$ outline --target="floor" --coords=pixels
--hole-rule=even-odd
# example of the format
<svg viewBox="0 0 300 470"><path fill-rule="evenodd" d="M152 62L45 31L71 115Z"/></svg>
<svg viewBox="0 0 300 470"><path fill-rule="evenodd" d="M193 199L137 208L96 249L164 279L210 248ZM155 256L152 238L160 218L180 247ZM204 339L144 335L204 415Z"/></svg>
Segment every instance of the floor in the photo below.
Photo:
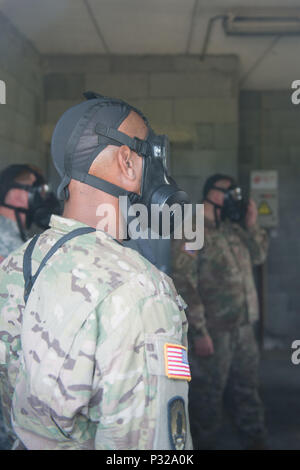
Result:
<svg viewBox="0 0 300 470"><path fill-rule="evenodd" d="M261 384L260 392L265 406L265 414L269 437L268 443L270 450L300 450L300 365L297 366L292 364L290 351L271 351L263 353L260 370ZM240 444L229 420L225 417L223 427L221 431L217 448L221 450L236 450L241 449Z"/></svg>
<svg viewBox="0 0 300 470"><path fill-rule="evenodd" d="M271 450L300 450L300 365L297 366L292 364L290 356L290 351L269 351L263 353L260 372L261 378L261 395L265 404L266 418L269 434L269 446ZM223 425L217 447L218 450L237 450L241 448L239 442L230 422L225 416ZM0 421L0 450L8 449L8 444L1 420Z"/></svg>

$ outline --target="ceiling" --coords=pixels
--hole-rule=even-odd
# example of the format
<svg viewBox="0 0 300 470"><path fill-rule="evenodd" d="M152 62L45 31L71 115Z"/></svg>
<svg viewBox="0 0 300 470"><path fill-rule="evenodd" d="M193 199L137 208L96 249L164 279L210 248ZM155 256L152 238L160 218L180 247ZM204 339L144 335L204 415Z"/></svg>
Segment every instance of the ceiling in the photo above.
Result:
<svg viewBox="0 0 300 470"><path fill-rule="evenodd" d="M209 19L216 15L224 14L234 7L258 8L263 7L300 7L300 0L259 0L0 0L0 9L26 38L30 40L41 54L201 54L205 35ZM299 54L300 36L284 36L280 38L272 36L256 37L239 37L227 36L224 32L221 21L215 21L207 51L208 54L237 54L240 59L240 74L242 88L253 89L280 89L289 88L292 81L300 78Z"/></svg>

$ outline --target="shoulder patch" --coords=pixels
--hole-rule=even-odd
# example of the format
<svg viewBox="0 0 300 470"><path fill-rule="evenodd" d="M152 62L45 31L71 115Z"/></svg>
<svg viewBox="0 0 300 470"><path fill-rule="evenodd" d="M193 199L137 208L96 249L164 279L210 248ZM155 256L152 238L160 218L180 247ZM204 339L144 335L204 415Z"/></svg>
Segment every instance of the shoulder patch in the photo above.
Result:
<svg viewBox="0 0 300 470"><path fill-rule="evenodd" d="M185 408L185 403L182 397L174 397L169 401L168 406L168 418L169 436L172 450L183 450L185 449L187 434L187 422Z"/></svg>
<svg viewBox="0 0 300 470"><path fill-rule="evenodd" d="M165 367L165 375L169 378L174 379L178 379L190 381L191 379L191 374L187 356L187 348L179 344L165 343L164 347Z"/></svg>

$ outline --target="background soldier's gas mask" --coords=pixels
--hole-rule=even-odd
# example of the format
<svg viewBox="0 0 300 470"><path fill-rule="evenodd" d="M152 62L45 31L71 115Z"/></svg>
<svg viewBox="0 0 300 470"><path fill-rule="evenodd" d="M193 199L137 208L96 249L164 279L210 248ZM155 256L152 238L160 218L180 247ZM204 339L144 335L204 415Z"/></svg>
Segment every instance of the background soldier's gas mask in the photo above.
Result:
<svg viewBox="0 0 300 470"><path fill-rule="evenodd" d="M241 187L235 184L231 178L231 184L227 189L217 186L217 182L211 185L209 189L213 189L217 191L224 193L224 198L223 205L218 204L206 197L204 200L208 202L214 206L215 211L215 219L217 227L218 227L221 221L228 219L232 222L243 224L246 216L248 204L248 199L243 196ZM220 209L220 216L218 216L217 209Z"/></svg>
<svg viewBox="0 0 300 470"><path fill-rule="evenodd" d="M50 189L43 176L28 165L12 165L5 170L4 170L1 176L0 205L8 208L14 210L16 219L22 240L26 242L27 238L25 230L29 230L32 224L36 224L40 229L48 229L51 215L60 213L60 204L54 193L50 191ZM12 189L20 189L26 191L28 194L28 208L20 207L5 203L6 194ZM33 185L20 183L9 177L15 174L15 176L23 171L31 173L36 177ZM20 214L25 214L25 227L21 220Z"/></svg>

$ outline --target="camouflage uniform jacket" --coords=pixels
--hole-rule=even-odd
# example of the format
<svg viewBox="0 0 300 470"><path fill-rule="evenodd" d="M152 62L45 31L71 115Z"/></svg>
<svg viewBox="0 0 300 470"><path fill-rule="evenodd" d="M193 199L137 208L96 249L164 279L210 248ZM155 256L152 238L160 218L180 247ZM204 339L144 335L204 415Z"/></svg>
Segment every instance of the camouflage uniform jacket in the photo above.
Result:
<svg viewBox="0 0 300 470"><path fill-rule="evenodd" d="M25 307L23 298L24 290L22 263L26 244L3 261L0 271L0 390L8 424L10 420L17 435L27 449L171 449L168 429L168 404L174 396L182 397L187 417L188 381L166 377L164 353L164 344L169 343L187 346L187 325L183 301L178 295L170 278L159 271L135 251L124 247L104 232L98 231L69 240L51 257L37 279ZM50 229L41 235L33 252L33 274L50 247L65 234L76 228L86 226L76 221L52 215ZM191 448L188 422L186 448Z"/></svg>
<svg viewBox="0 0 300 470"><path fill-rule="evenodd" d="M256 289L253 276L253 265L262 264L266 258L268 243L267 233L257 225L244 230L240 225L226 221L217 229L213 223L205 218L204 247L197 252L189 252L185 250L185 243L173 243L173 279L178 292L186 299L188 306L188 319L193 331L198 334L205 335L210 330L229 330L235 326L255 322L258 317L258 302Z"/></svg>
<svg viewBox="0 0 300 470"><path fill-rule="evenodd" d="M20 247L23 243L19 231L18 227L16 222L4 216L0 215L0 262L6 257L13 251Z"/></svg>

